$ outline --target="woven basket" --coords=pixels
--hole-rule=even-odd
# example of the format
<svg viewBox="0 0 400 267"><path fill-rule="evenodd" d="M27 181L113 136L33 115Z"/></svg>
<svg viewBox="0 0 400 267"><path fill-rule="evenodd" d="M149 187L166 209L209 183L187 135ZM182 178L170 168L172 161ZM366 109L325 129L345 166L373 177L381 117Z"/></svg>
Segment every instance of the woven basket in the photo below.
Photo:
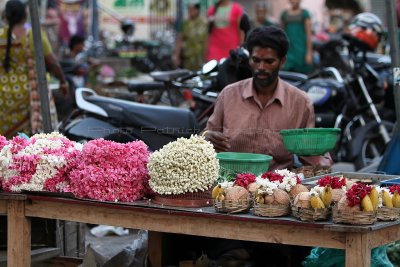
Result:
<svg viewBox="0 0 400 267"><path fill-rule="evenodd" d="M367 225L375 223L377 220L377 212L375 211L371 212L361 211L354 211L338 210L337 207L333 207L332 218L334 223L342 223L356 225Z"/></svg>
<svg viewBox="0 0 400 267"><path fill-rule="evenodd" d="M267 217L276 217L288 215L290 212L290 206L289 204L285 205L279 205L263 204L255 203L254 206L254 214L258 216Z"/></svg>
<svg viewBox="0 0 400 267"><path fill-rule="evenodd" d="M297 168L292 171L297 174L302 173L304 176L304 178L309 178L314 176L314 167L312 166L304 166Z"/></svg>
<svg viewBox="0 0 400 267"><path fill-rule="evenodd" d="M381 221L391 221L396 220L400 218L400 209L398 208L394 208L382 207L378 209L377 214L377 219Z"/></svg>
<svg viewBox="0 0 400 267"><path fill-rule="evenodd" d="M328 166L316 166L314 169L314 175L317 176L325 175L331 173L332 173L332 167Z"/></svg>
<svg viewBox="0 0 400 267"><path fill-rule="evenodd" d="M248 212L250 208L250 199L245 199L247 200L222 200L224 201L213 200L215 210L218 212L227 213L241 213Z"/></svg>
<svg viewBox="0 0 400 267"><path fill-rule="evenodd" d="M327 220L329 219L331 214L331 210L326 208L322 209L304 208L300 208L293 206L291 207L292 211L292 215L297 218L298 218L302 221L312 222L314 221Z"/></svg>

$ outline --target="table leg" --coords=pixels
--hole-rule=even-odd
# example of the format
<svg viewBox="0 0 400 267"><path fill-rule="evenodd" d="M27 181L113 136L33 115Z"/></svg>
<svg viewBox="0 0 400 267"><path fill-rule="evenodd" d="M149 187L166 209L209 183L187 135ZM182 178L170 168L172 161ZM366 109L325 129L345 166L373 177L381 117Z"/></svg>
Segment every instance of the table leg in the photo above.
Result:
<svg viewBox="0 0 400 267"><path fill-rule="evenodd" d="M369 267L371 262L371 246L369 237L368 233L346 233L346 249L345 253L346 261L346 265L344 266L351 267L355 266L360 267Z"/></svg>
<svg viewBox="0 0 400 267"><path fill-rule="evenodd" d="M8 200L8 204L7 208L8 228L7 232L8 237L7 250L7 266L12 267L18 266L19 267L29 267L31 264L31 223L29 218L25 217L25 210L24 208L25 202L20 200Z"/></svg>
<svg viewBox="0 0 400 267"><path fill-rule="evenodd" d="M149 266L152 267L162 267L162 261L163 237L163 233L151 231L149 231L148 234L148 258Z"/></svg>

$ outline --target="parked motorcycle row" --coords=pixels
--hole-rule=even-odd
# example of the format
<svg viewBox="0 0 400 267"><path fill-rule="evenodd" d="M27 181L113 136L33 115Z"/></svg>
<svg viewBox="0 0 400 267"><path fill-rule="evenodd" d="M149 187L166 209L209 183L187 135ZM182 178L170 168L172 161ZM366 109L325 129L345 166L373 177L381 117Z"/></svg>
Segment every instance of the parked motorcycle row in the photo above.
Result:
<svg viewBox="0 0 400 267"><path fill-rule="evenodd" d="M82 142L96 138L103 138L120 142L126 142L138 139L145 141L153 151L179 137L187 137L204 129L208 119L212 114L214 105L219 93L226 85L252 76L248 61L250 55L243 47L230 52L229 57L219 62L213 61L206 63L202 69L196 72L181 69L150 72L151 82L137 82L128 84L127 88L132 94L132 99L119 99L97 95L93 90L86 88L78 88L75 92L76 108L61 124L59 130L72 140ZM394 120L393 86L391 80L390 57L364 52L352 38L342 35L340 39L329 41L319 48L320 66L312 75L281 71L280 77L305 91L313 101L316 115L316 127L337 127L343 129L336 150L331 153L335 161L350 162L355 164L356 170L365 167L381 156L391 136Z"/></svg>

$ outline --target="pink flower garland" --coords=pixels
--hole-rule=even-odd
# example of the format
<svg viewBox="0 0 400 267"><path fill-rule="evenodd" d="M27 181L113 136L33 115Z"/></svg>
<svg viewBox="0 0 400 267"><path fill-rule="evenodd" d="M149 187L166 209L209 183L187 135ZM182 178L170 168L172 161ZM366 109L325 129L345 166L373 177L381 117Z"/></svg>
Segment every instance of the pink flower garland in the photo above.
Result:
<svg viewBox="0 0 400 267"><path fill-rule="evenodd" d="M90 141L84 145L82 152L78 159L78 165L70 172L70 186L65 190L73 193L77 197L94 199L105 201L116 201L129 202L143 198L149 191L148 181L149 177L147 168L146 168L150 155L144 142L138 141L123 144L100 139Z"/></svg>

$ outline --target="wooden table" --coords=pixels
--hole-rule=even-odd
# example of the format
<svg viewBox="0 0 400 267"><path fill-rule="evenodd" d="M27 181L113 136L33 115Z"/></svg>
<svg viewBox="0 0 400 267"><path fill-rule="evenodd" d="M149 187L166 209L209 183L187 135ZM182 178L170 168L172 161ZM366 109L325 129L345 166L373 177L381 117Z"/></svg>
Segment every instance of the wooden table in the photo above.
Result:
<svg viewBox="0 0 400 267"><path fill-rule="evenodd" d="M380 222L370 226L350 226L334 224L330 222L304 223L290 217L285 217L278 219L257 217L250 214L237 215L217 214L212 207L198 209L170 208L160 206L147 201L140 201L133 203L114 203L35 195L27 195L26 200L20 199L8 199L8 206L8 239L9 257L8 266L30 266L30 218L34 217L55 219L88 223L110 225L149 230L149 262L152 267L161 267L161 233L175 233L261 242L307 246L316 246L342 249L346 249L346 266L352 266L365 267L370 266L371 256L371 249L400 239L400 222Z"/></svg>

